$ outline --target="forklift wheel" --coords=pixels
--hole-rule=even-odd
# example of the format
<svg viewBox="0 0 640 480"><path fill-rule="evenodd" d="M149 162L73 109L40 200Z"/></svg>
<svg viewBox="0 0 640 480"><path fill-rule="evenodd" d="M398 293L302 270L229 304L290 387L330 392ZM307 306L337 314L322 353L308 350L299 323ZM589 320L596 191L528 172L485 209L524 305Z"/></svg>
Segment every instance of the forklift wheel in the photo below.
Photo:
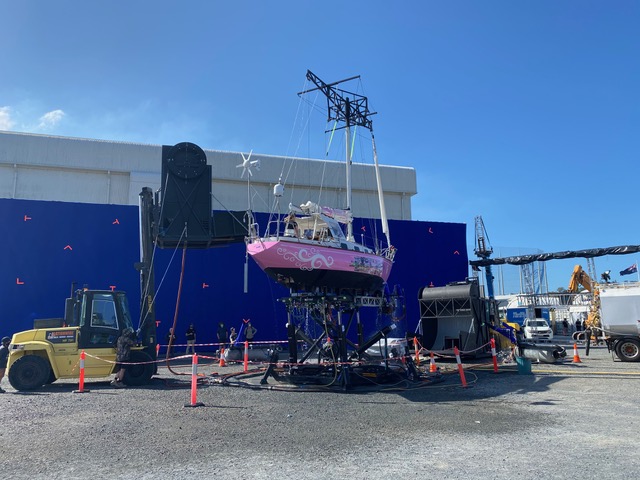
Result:
<svg viewBox="0 0 640 480"><path fill-rule="evenodd" d="M127 366L123 380L123 383L130 386L137 386L145 384L150 380L154 373L155 369L155 365L149 355L142 351L132 351L131 353L129 362L133 364Z"/></svg>
<svg viewBox="0 0 640 480"><path fill-rule="evenodd" d="M50 377L51 367L47 360L37 355L30 354L19 358L14 362L9 371L9 382L17 391L33 390L43 386Z"/></svg>

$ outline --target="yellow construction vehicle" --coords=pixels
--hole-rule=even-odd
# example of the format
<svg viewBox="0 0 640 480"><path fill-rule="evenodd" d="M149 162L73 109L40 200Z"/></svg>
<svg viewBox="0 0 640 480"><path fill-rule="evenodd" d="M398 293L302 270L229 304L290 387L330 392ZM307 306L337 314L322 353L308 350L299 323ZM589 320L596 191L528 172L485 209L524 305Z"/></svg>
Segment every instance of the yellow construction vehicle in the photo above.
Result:
<svg viewBox="0 0 640 480"><path fill-rule="evenodd" d="M568 287L568 291L572 293L578 293L580 284L593 296L589 313L584 325L585 328L601 328L600 315L600 311L599 290L596 282L584 271L580 265L575 265L570 280Z"/></svg>
<svg viewBox="0 0 640 480"><path fill-rule="evenodd" d="M61 378L78 378L80 353L84 350L87 355L84 364L86 378L106 377L114 373L116 353L115 346L118 338L124 329L133 328L126 294L120 291L80 289L67 299L64 318L34 320L34 329L14 334L9 348L8 377L10 384L19 391L36 389ZM127 367L123 382L128 385L140 385L150 380L156 369L153 352L155 345L155 329L152 335L142 335L143 339L151 339L152 345L140 345L132 348L129 362L133 364Z"/></svg>
<svg viewBox="0 0 640 480"><path fill-rule="evenodd" d="M568 291L572 293L578 293L578 286L581 285L589 292L593 292L594 282L589 276L582 268L580 265L575 265L574 269L572 273L568 287Z"/></svg>

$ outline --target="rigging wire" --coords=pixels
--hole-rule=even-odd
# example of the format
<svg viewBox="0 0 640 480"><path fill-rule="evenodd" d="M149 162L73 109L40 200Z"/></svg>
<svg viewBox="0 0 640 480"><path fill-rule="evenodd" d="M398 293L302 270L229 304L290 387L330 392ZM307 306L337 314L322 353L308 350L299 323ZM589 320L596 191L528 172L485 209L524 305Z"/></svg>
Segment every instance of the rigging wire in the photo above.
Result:
<svg viewBox="0 0 640 480"><path fill-rule="evenodd" d="M295 191L296 184L295 179L295 175L297 172L296 158L300 150L300 146L303 138L303 134L300 134L295 151L285 160L289 160L289 167L285 176L283 185L289 184L289 177L293 171L294 177L291 181L292 185L290 197L290 202L292 202ZM308 152L307 156L309 156L310 132L309 124L310 124L311 115L307 112L305 121L301 131L308 133ZM320 94L316 93L314 100L314 104ZM297 117L294 123L298 123L298 119ZM307 102L310 106L310 111L312 105ZM302 96L299 101L303 101ZM283 166L283 174L284 172L284 164Z"/></svg>
<svg viewBox="0 0 640 480"><path fill-rule="evenodd" d="M162 285L168 274L169 269L173 261L178 250L180 244L186 233L186 227L185 227L177 244L173 251L171 258L164 273L162 277L159 285L155 293L154 291L153 301L155 304L155 299L161 289Z"/></svg>
<svg viewBox="0 0 640 480"><path fill-rule="evenodd" d="M249 182L249 201L249 209L256 197L260 199L261 203L267 207L269 214L267 225L272 221L275 216L281 213L275 210L279 207L279 199L276 198L272 204L261 195L256 189L251 187ZM294 162L295 156L300 147L301 141L301 136L297 142L294 154L288 153L283 159L279 180L283 186L287 184ZM305 100L301 95L299 98L296 114L290 133L286 151L290 153L297 124L301 116L302 106ZM303 85L302 91L306 90L308 83L306 76Z"/></svg>
<svg viewBox="0 0 640 480"><path fill-rule="evenodd" d="M288 152L287 156L283 159L283 163L280 175L281 180L284 177L283 185L286 185L295 161L295 158L298 154L303 136L299 134L295 150L291 153L291 146L293 142L294 133L301 117L303 111L302 107L303 103L307 103L303 97L304 96L299 96L298 105L295 118L293 123L289 140L286 151ZM308 126L311 116L307 113L305 122L301 132L308 131ZM303 83L302 91L306 90L309 81L305 76L305 80ZM288 161L289 165L285 176L285 167Z"/></svg>
<svg viewBox="0 0 640 480"><path fill-rule="evenodd" d="M302 142L302 135L299 136L294 152L290 153L295 130L301 116L302 104L305 100L300 96L295 120L292 127L287 149L288 154L284 157L280 174L279 181L283 186L288 185L292 170L295 174L295 158ZM272 204L268 207L269 217L267 224L271 223L274 217L280 215L279 208L280 202L278 198L275 198ZM307 129L310 116L307 115L303 130ZM291 200L295 190L295 182L293 182L294 187L291 190ZM265 206L270 204L260 196L260 198ZM260 194L254 189L252 198ZM305 79L303 91L305 89L308 81Z"/></svg>
<svg viewBox="0 0 640 480"><path fill-rule="evenodd" d="M239 220L237 216L233 214L233 213L229 208L224 205L224 203L213 194L212 193L212 198L216 200L226 212L230 213L232 218L234 222L240 225L241 225L244 229L245 225L243 221ZM248 208L251 209L250 207L251 203Z"/></svg>
<svg viewBox="0 0 640 480"><path fill-rule="evenodd" d="M166 355L166 364L169 371L175 375L191 375L190 373L184 372L177 372L173 370L170 364L170 353L172 349L173 341L175 335L181 296L183 285L185 268L187 247L187 243L185 240L183 248L182 255L181 269L174 313L174 317L172 329L172 335L170 335ZM186 224L185 229L186 231Z"/></svg>
<svg viewBox="0 0 640 480"><path fill-rule="evenodd" d="M322 165L322 169L321 182L316 202L318 204L322 204L322 195L324 190L324 186L326 173L327 164L326 159ZM335 120L332 129L331 127L331 132L328 144L325 149L325 159L328 157L331 146L338 122Z"/></svg>
<svg viewBox="0 0 640 480"><path fill-rule="evenodd" d="M332 142L335 132L337 125L337 120L335 120L334 123L333 127L331 130L331 134L329 140L329 142L326 149L325 157L328 157L329 151L331 147Z"/></svg>
<svg viewBox="0 0 640 480"><path fill-rule="evenodd" d="M152 297L151 304L155 304L157 296L166 278L179 247L178 247L186 235L187 229L186 223L178 241L158 286ZM178 290L174 320L172 330L175 336L175 329L177 324L178 308L180 300L183 283L187 245L185 241L183 248L182 264ZM169 343L167 350L167 368L173 373L177 375L189 375L186 373L176 372L172 370L169 361L169 353L171 349L173 341L173 336L170 336ZM157 236L154 240L154 246L150 268L153 269L155 264L155 254L157 250ZM150 281L151 275L149 275L144 289L145 293L144 298L146 298L149 293ZM147 320L149 312L148 308L144 319L140 319L138 327L140 328Z"/></svg>

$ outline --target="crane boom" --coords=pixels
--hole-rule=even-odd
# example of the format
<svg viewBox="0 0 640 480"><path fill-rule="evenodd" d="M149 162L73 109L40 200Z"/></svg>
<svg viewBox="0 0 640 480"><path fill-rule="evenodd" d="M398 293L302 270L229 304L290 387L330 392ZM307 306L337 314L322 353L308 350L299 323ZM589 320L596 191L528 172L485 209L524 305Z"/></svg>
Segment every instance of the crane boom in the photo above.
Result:
<svg viewBox="0 0 640 480"><path fill-rule="evenodd" d="M475 216L475 233L476 247L474 251L479 258L486 261L490 257L494 250L488 244L488 237L484 223L481 216ZM494 278L492 272L491 265L490 263L485 265L485 273L488 298L494 298L493 282Z"/></svg>
<svg viewBox="0 0 640 480"><path fill-rule="evenodd" d="M593 293L594 282L588 274L584 271L580 265L575 265L574 269L572 273L568 287L568 291L574 293L578 293L578 286L581 285L588 291Z"/></svg>

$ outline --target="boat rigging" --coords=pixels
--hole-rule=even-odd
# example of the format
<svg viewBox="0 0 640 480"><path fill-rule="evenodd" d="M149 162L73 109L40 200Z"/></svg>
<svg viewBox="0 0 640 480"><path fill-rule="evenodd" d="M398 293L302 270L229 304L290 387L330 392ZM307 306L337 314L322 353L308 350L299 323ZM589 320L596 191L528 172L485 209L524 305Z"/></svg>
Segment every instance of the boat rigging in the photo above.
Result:
<svg viewBox="0 0 640 480"><path fill-rule="evenodd" d="M293 291L313 291L319 288L325 291L360 294L381 294L389 276L396 251L391 245L377 154L373 133L367 97L335 87L358 76L327 84L309 70L306 78L317 86L299 93L301 95L318 90L327 97L328 119L341 124L334 129L344 129L346 134L346 205L344 209L325 207L309 201L298 206L289 204L289 213L275 222L269 222L263 235L259 236L259 228L253 227L247 241L247 252L267 274ZM351 141L351 127L362 126L368 129L371 134L382 229L386 237L387 247L371 247L355 241L352 222ZM273 190L277 201L282 196L284 188L280 181Z"/></svg>

